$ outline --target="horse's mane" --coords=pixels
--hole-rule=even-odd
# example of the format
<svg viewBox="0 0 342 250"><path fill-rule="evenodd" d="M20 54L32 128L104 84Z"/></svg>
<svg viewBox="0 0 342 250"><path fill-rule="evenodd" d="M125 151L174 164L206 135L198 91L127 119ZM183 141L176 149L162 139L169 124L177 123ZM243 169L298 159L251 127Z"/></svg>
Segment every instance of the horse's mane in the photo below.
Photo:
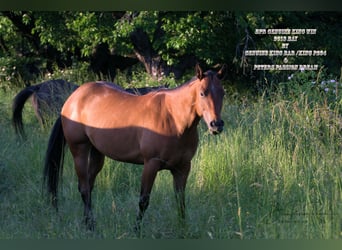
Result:
<svg viewBox="0 0 342 250"><path fill-rule="evenodd" d="M190 86L196 81L198 80L198 78L197 76L193 76L191 79L184 83L174 88L159 89L152 91L149 93L147 94L152 94L150 95L161 93L168 93L181 89L185 87ZM211 70L209 70L204 73L203 72L203 77L205 77L207 76L211 78L217 73Z"/></svg>
<svg viewBox="0 0 342 250"><path fill-rule="evenodd" d="M198 81L198 77L197 76L193 76L192 78L183 84L182 84L175 88L178 88L184 86L190 85L196 81L197 79ZM203 74L203 78L207 76L211 78L215 75L216 75L216 72L212 71L213 70L209 70L204 73Z"/></svg>

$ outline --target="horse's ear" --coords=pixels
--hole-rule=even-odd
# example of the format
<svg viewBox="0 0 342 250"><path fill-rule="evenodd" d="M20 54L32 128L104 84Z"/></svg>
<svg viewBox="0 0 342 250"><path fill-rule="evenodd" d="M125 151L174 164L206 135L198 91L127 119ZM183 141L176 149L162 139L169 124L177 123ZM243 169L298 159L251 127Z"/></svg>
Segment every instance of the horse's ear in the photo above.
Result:
<svg viewBox="0 0 342 250"><path fill-rule="evenodd" d="M203 72L198 62L195 67L196 75L199 80L202 80L203 78Z"/></svg>
<svg viewBox="0 0 342 250"><path fill-rule="evenodd" d="M217 77L221 80L225 77L227 70L227 65L225 64L223 64L221 68L217 73Z"/></svg>

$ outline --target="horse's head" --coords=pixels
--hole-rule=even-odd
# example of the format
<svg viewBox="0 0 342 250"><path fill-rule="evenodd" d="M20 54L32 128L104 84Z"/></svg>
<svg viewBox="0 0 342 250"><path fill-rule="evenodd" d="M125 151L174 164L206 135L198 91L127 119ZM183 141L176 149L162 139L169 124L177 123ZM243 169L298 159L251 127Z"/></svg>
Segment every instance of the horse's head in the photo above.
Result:
<svg viewBox="0 0 342 250"><path fill-rule="evenodd" d="M225 65L216 73L212 71L208 71L204 73L198 64L196 66L196 74L199 82L195 85L197 85L196 109L199 116L203 117L208 127L209 131L213 134L219 134L223 129L224 123L221 117L221 112L224 94L224 90L221 84L221 80L224 75Z"/></svg>

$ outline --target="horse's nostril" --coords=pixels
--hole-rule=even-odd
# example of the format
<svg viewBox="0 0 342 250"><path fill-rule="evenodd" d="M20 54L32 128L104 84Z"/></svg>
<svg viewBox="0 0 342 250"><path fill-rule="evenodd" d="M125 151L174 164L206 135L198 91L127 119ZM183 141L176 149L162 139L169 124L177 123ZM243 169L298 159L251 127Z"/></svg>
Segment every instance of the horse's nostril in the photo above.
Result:
<svg viewBox="0 0 342 250"><path fill-rule="evenodd" d="M211 121L210 124L211 127L223 127L224 125L224 121L222 120L218 120L220 121Z"/></svg>

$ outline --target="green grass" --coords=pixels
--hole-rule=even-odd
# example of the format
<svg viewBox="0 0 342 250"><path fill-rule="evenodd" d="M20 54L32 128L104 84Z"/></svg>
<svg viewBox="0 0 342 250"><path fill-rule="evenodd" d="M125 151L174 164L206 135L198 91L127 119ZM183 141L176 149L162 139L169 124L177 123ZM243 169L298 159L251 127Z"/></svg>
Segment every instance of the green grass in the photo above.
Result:
<svg viewBox="0 0 342 250"><path fill-rule="evenodd" d="M97 223L95 232L87 232L82 222L83 207L77 188L77 181L74 171L70 154L66 156L60 194L61 199L58 213L47 203L42 191L42 181L43 161L50 129L42 129L36 120L29 104L25 106L24 119L28 138L25 142L16 136L10 122L11 112L11 102L15 91L0 91L0 239L27 238L35 239L46 238L61 239L108 238L130 239L134 238L161 239L173 238L236 239L327 239L342 238L342 173L342 132L341 103L331 108L322 102L307 101L305 93L290 101L277 95L273 98L259 97L252 101L247 100L241 102L228 96L223 113L226 126L224 132L218 136L212 136L207 133L204 123L200 124L200 143L197 153L194 157L186 191L187 215L187 224L185 229L178 224L171 174L165 170L159 173L152 191L150 205L144 217L141 235L136 235L133 230L139 197L141 166L115 162L107 159L104 167L97 178L93 196L93 207Z"/></svg>

